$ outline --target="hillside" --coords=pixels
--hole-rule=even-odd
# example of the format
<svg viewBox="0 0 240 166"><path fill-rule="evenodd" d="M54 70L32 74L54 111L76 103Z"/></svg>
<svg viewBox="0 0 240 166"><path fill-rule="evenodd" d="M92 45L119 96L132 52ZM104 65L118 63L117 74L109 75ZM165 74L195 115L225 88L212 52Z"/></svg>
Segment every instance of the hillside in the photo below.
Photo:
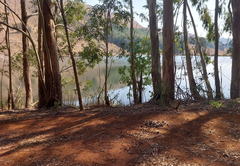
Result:
<svg viewBox="0 0 240 166"><path fill-rule="evenodd" d="M140 25L137 21L134 21L133 23L133 27L136 29L143 29L144 27ZM93 7L91 5L85 4L86 8L90 9ZM130 27L130 21L127 26L128 26L129 29Z"/></svg>
<svg viewBox="0 0 240 166"><path fill-rule="evenodd" d="M128 26L124 31L123 33L117 32L119 31L114 31L114 36L109 39L110 43L110 50L112 50L115 56L118 52L120 48L119 48L122 42L124 42L128 41L130 23ZM19 52L20 49L21 51L21 38L22 34L14 30L10 30L11 49L13 54ZM36 16L29 18L28 25L29 29L33 38L36 43L37 41L37 16ZM134 21L134 25L136 37L137 38L146 37L144 36L149 35L149 33L147 29L142 27L138 22ZM20 0L8 0L9 5L19 16L20 14ZM223 38L219 41L224 44L222 44L224 48L220 49L219 51L219 55L226 55L226 48L230 48L228 44L229 40ZM19 27L21 27L20 21L15 17L13 18L11 14L9 17L9 21L11 25L15 25L15 24ZM26 3L27 13L30 14L35 12L36 10L28 0ZM208 54L213 55L214 53L214 47L213 43L208 43L207 46L207 50L206 50ZM85 41L81 41L75 46L75 51L81 51L82 49L82 44L86 44L86 42ZM0 36L1 34L0 41L4 41L4 33L2 32L1 31ZM0 5L0 10L4 12L4 9L3 5ZM86 8L92 9L92 6L86 4ZM160 36L160 49L162 46L162 39ZM189 37L192 37L194 35L190 34L189 33ZM192 48L194 48L194 45L191 45Z"/></svg>
<svg viewBox="0 0 240 166"><path fill-rule="evenodd" d="M12 54L14 54L20 51L21 49L21 40L22 34L15 30L11 30L10 28L10 38ZM33 16L35 17L31 17L28 21L28 27L35 42L36 44L37 40L37 16ZM20 17L21 15L20 0L8 0L7 3L9 4L10 8L14 10ZM21 26L21 22L18 20L16 16L14 17L13 18L11 14L9 17L9 21L10 25L15 25L20 28ZM36 10L36 8L28 1L26 1L26 4L27 14L31 14L35 12ZM110 51L114 51L113 52L114 55L118 53L120 49L116 44L112 43L110 43L109 46ZM84 41L80 41L75 47L75 51L81 51L82 49L82 44L86 44L86 42ZM135 21L134 24L134 28L139 29L143 28L140 24ZM0 36L1 34L0 41L4 41L4 32L2 32L1 31ZM0 11L4 11L4 6L0 4ZM86 8L91 8L92 6L86 4ZM131 24L127 25L130 26L130 25Z"/></svg>

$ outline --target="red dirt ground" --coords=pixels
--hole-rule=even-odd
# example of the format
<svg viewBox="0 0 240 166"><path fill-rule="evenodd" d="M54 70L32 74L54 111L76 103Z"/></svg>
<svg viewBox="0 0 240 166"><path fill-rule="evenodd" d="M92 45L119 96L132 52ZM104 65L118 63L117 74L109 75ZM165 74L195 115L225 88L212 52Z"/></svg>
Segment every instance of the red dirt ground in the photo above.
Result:
<svg viewBox="0 0 240 166"><path fill-rule="evenodd" d="M92 107L81 112L75 109L69 108L63 108L56 111L52 110L24 110L4 111L0 112L0 165L24 166L57 165L67 166L68 165L112 166L139 165L192 165L196 166L205 165L225 166L223 165L240 165L240 114L239 105L229 100L227 101L222 101L222 107L218 108L214 108L207 102L196 103L192 102L182 103L178 110L159 105L143 104L131 106L117 107Z"/></svg>

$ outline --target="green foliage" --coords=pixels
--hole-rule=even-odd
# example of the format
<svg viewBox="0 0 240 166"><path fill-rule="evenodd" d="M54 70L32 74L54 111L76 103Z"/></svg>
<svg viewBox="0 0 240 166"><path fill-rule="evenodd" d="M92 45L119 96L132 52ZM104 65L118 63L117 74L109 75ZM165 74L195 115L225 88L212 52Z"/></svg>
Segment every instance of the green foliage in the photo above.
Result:
<svg viewBox="0 0 240 166"><path fill-rule="evenodd" d="M233 106L234 104L235 106L238 104L238 100L234 100L233 102Z"/></svg>
<svg viewBox="0 0 240 166"><path fill-rule="evenodd" d="M87 46L82 45L83 49L82 51L78 53L79 57L83 60L85 61L86 68L87 67L93 68L97 63L101 62L102 58L104 55L104 54L103 50L101 50L99 45L92 41L89 41Z"/></svg>
<svg viewBox="0 0 240 166"><path fill-rule="evenodd" d="M218 108L222 107L222 103L220 102L212 101L211 100L209 104L214 108Z"/></svg>
<svg viewBox="0 0 240 166"><path fill-rule="evenodd" d="M238 105L238 100L233 100L232 103L231 103L226 106L231 107L237 107Z"/></svg>
<svg viewBox="0 0 240 166"><path fill-rule="evenodd" d="M201 21L202 19L204 29L208 30L210 26L211 28L212 24L212 21L207 5L206 7L202 9L201 14Z"/></svg>
<svg viewBox="0 0 240 166"><path fill-rule="evenodd" d="M182 53L183 51L183 47L184 43L183 42L183 37L181 32L179 30L178 32L178 27L175 28L174 37L175 49L175 53ZM164 41L161 41L163 40L159 41L161 43Z"/></svg>
<svg viewBox="0 0 240 166"><path fill-rule="evenodd" d="M211 59L204 50L203 52L204 58L205 59L205 63L208 64L212 63L211 60Z"/></svg>
<svg viewBox="0 0 240 166"><path fill-rule="evenodd" d="M14 56L11 56L12 60L12 70L15 71L21 72L23 69L23 65L22 67L23 61L23 52L19 52L19 53L14 54ZM27 59L28 57L29 66L34 68L32 75L33 77L37 77L38 74L37 70L37 66L38 68L37 63L36 56L33 55L35 54L32 46L26 53Z"/></svg>
<svg viewBox="0 0 240 166"><path fill-rule="evenodd" d="M114 28L118 31L123 31L124 27L126 27L127 24L130 18L130 13L125 10L123 4L119 1L115 1L101 0L102 4L100 4L94 5L89 14L89 19L90 17L88 24L89 29L88 34L84 34L90 36L98 40L105 41L106 41L107 35L112 36L113 30Z"/></svg>
<svg viewBox="0 0 240 166"><path fill-rule="evenodd" d="M224 19L225 23L224 21L224 26L223 31L228 32L231 34L232 34L232 23L231 16L229 12L225 12Z"/></svg>
<svg viewBox="0 0 240 166"><path fill-rule="evenodd" d="M90 89L90 87L91 89L93 85L91 81L90 80L86 80L88 81L85 81L85 87L84 85L83 91L89 91Z"/></svg>
<svg viewBox="0 0 240 166"><path fill-rule="evenodd" d="M145 37L138 40L134 40L134 45L133 43L134 49L134 60L135 74L138 85L138 89L139 87L139 82L142 78L142 89L144 89L144 86L152 84L151 83L151 75L150 77L151 72L151 68L150 45L150 39L149 37ZM132 86L131 73L131 67L126 65L123 65L125 66L119 68L119 74L121 75L120 82L125 84L130 87ZM126 53L124 52L120 55L120 59L122 57L128 58L127 59L130 65L131 56L130 58L130 53ZM129 50L130 44L129 42L129 45L125 46L126 50ZM127 94L130 95L130 94L131 93Z"/></svg>
<svg viewBox="0 0 240 166"><path fill-rule="evenodd" d="M69 25L75 25L79 24L79 21L84 19L84 17L87 11L86 12L85 6L83 0L65 0L64 3L64 11L68 26ZM60 14L57 16L56 23L58 24L62 23L62 16Z"/></svg>
<svg viewBox="0 0 240 166"><path fill-rule="evenodd" d="M55 101L54 104L53 110L56 111L59 109L61 103L59 102L61 101Z"/></svg>
<svg viewBox="0 0 240 166"><path fill-rule="evenodd" d="M62 87L64 88L68 87L66 86L73 83L72 82L73 78L69 78L61 77L61 79Z"/></svg>
<svg viewBox="0 0 240 166"><path fill-rule="evenodd" d="M120 47L121 47L122 43L126 43L129 42L129 37L130 29L128 27L124 27L122 31L118 31L118 29L114 27L113 29L113 33L111 37L109 37L109 42L113 43ZM139 40L144 37L148 35L149 37L149 30L144 28L140 29L136 29L134 30L134 34L135 40Z"/></svg>

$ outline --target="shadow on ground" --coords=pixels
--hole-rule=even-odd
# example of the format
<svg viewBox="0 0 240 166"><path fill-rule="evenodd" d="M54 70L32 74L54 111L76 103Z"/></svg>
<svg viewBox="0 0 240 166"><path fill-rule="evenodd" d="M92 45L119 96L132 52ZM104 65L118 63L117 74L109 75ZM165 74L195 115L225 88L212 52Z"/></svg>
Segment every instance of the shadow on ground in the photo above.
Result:
<svg viewBox="0 0 240 166"><path fill-rule="evenodd" d="M82 112L74 109L66 109L55 111L48 110L44 111L25 111L16 115L8 112L1 114L0 129L0 164L3 165L109 165L182 165L188 164L193 165L240 165L240 116L238 107L231 108L227 107L216 109L203 102L204 103L192 103L182 104L178 110L166 108L156 105L144 104L132 106L118 107L93 107Z"/></svg>

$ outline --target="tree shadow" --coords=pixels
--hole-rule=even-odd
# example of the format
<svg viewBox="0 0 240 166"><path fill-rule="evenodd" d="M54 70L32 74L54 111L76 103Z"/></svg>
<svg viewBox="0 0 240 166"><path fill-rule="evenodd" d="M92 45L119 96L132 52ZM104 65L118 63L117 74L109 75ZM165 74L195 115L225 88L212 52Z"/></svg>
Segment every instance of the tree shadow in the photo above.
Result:
<svg viewBox="0 0 240 166"><path fill-rule="evenodd" d="M209 162L213 161L216 164L224 165L240 161L231 156L223 160L215 160L218 155L222 155L222 159L226 153L227 145L223 145L219 147L214 144L216 142L208 142L212 136L204 132L204 127L212 121L218 119L225 120L229 120L225 113L208 112L204 112L199 108L191 111L177 112L172 110L162 109L156 106L144 105L138 105L130 107L122 107L88 110L83 113L80 112L64 113L54 115L45 115L38 119L31 119L31 123L27 124L21 134L10 138L3 134L0 144L0 147L3 147L17 144L18 145L0 154L0 157L10 157L27 149L30 151L20 159L16 159L15 164L31 165L33 161L47 164L58 160L63 165L70 161L75 164L85 164L87 165L111 163L111 165L116 165L132 163L134 165L145 163L150 160L156 160L161 157L168 156L175 158L175 162L185 162L186 159L194 158L193 161L202 161ZM173 117L170 125L158 128L150 127L149 129L144 126L145 121L152 119L156 120L160 118L164 121L164 117ZM191 119L182 119L182 113L194 114L195 118ZM24 123L24 119L16 123ZM63 150L67 150L61 154L59 150ZM29 162L29 156L34 156ZM177 124L173 121L177 119ZM43 129L39 129L42 125ZM90 157L93 159L86 159Z"/></svg>

